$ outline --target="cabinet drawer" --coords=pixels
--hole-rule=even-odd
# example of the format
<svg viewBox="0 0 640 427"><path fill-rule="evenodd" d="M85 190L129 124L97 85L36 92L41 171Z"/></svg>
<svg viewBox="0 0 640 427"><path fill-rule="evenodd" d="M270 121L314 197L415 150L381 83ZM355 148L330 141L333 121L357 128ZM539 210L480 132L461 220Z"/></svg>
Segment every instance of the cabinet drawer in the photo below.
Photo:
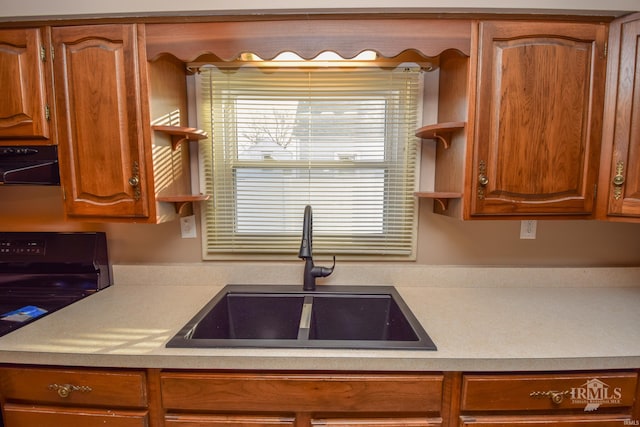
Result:
<svg viewBox="0 0 640 427"><path fill-rule="evenodd" d="M442 425L442 418L396 418L390 417L388 418L366 419L355 418L335 419L311 419L311 427L438 427Z"/></svg>
<svg viewBox="0 0 640 427"><path fill-rule="evenodd" d="M3 408L6 426L17 427L52 426L64 426L71 427L75 426L90 427L148 427L148 419L147 412L143 410L131 411L98 410L94 409L74 409L58 407L38 407L8 404Z"/></svg>
<svg viewBox="0 0 640 427"><path fill-rule="evenodd" d="M637 379L637 374L633 372L594 373L554 374L483 375L468 374L463 376L461 407L462 411L536 410L573 409L581 409L589 412L601 407L630 407L634 404Z"/></svg>
<svg viewBox="0 0 640 427"><path fill-rule="evenodd" d="M165 427L223 427L221 426L236 427L294 427L295 423L294 419L290 417L245 416L235 416L213 415L179 414L181 415L168 414L165 418Z"/></svg>
<svg viewBox="0 0 640 427"><path fill-rule="evenodd" d="M0 372L0 384L4 398L8 401L16 400L55 404L134 407L146 407L146 378L143 372L126 371L76 370L25 368L2 368Z"/></svg>
<svg viewBox="0 0 640 427"><path fill-rule="evenodd" d="M622 415L587 415L565 416L494 416L472 417L461 417L460 427L500 427L523 426L542 426L575 427L588 426L595 427L620 427L624 425L625 421L631 423L630 417Z"/></svg>
<svg viewBox="0 0 640 427"><path fill-rule="evenodd" d="M166 409L232 411L310 412L315 411L330 412L334 411L379 412L426 412L439 413L442 400L442 389L443 377L439 375L402 375L290 374L258 374L194 373L164 372L161 379L163 405Z"/></svg>

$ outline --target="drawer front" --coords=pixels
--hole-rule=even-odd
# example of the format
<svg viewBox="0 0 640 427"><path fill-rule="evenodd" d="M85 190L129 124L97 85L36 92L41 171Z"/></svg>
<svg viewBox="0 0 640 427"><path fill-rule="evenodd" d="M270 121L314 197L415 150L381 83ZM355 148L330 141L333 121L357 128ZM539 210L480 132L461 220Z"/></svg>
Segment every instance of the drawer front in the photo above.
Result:
<svg viewBox="0 0 640 427"><path fill-rule="evenodd" d="M57 426L74 427L148 427L148 416L145 410L132 411L97 410L93 409L75 409L56 407L38 407L7 404L4 409L5 425L13 427Z"/></svg>
<svg viewBox="0 0 640 427"><path fill-rule="evenodd" d="M426 418L422 419L414 418L391 418L361 419L357 418L351 419L311 419L311 427L440 427L442 424L442 418Z"/></svg>
<svg viewBox="0 0 640 427"><path fill-rule="evenodd" d="M544 410L581 409L587 412L595 411L599 408L612 407L630 407L634 404L637 379L637 374L633 372L607 373L561 374L477 375L469 374L463 376L461 410L466 411L534 410Z"/></svg>
<svg viewBox="0 0 640 427"><path fill-rule="evenodd" d="M7 401L17 400L66 405L87 405L112 407L116 406L125 407L147 407L146 378L144 372L85 370L45 369L33 368L1 368L0 373L0 385L2 394Z"/></svg>
<svg viewBox="0 0 640 427"><path fill-rule="evenodd" d="M398 375L292 374L232 374L164 372L161 377L162 397L163 405L166 409L232 411L289 411L298 412L320 411L325 412L340 411L395 412L426 412L439 413L441 408L443 376L439 375Z"/></svg>
<svg viewBox="0 0 640 427"><path fill-rule="evenodd" d="M508 416L461 417L459 427L500 427L523 426L536 426L577 427L587 426L594 427L619 427L624 426L626 422L630 426L632 422L628 416L618 415L586 415L582 416Z"/></svg>
<svg viewBox="0 0 640 427"><path fill-rule="evenodd" d="M165 427L172 427L243 427L294 427L296 421L292 418L288 417L246 416L236 416L183 414L178 415L170 414L165 415Z"/></svg>

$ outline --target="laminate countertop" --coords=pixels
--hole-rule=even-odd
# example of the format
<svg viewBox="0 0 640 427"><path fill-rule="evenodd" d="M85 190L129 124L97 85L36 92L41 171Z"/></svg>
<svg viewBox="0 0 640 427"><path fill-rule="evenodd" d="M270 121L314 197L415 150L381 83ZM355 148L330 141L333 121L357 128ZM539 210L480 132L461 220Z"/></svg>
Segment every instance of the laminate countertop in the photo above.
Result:
<svg viewBox="0 0 640 427"><path fill-rule="evenodd" d="M640 287L629 286L583 287L465 287L395 286L437 346L437 351L405 350L267 349L186 349L166 348L165 343L221 289L221 285L122 285L117 284L0 338L0 363L108 367L211 369L426 371L494 371L640 368Z"/></svg>

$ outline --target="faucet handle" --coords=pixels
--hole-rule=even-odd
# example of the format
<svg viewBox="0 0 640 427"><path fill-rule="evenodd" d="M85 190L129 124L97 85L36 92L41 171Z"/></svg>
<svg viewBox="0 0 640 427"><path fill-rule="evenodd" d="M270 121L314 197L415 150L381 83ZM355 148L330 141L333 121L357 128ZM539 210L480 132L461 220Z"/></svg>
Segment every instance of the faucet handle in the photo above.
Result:
<svg viewBox="0 0 640 427"><path fill-rule="evenodd" d="M315 277L326 277L330 275L331 275L334 270L336 263L336 258L334 254L333 259L333 265L330 267L318 267L319 269L318 275Z"/></svg>

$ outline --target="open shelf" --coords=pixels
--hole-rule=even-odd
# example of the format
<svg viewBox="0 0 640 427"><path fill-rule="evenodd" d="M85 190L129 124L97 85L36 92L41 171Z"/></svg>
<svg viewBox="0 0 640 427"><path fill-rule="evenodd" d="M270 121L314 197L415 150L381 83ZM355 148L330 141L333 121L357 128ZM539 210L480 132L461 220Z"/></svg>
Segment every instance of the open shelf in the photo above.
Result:
<svg viewBox="0 0 640 427"><path fill-rule="evenodd" d="M433 199L439 204L443 211L446 211L448 207L448 203L450 199L459 199L462 197L462 193L452 192L415 192L415 196L419 198L426 198Z"/></svg>
<svg viewBox="0 0 640 427"><path fill-rule="evenodd" d="M203 140L208 137L207 133L199 129L176 126L164 126L154 125L151 129L170 135L171 139L172 149L175 150L182 142Z"/></svg>
<svg viewBox="0 0 640 427"><path fill-rule="evenodd" d="M451 135L453 132L464 128L466 124L465 122L444 122L446 123L441 123L424 126L416 131L415 135L420 138L437 140L443 143L445 149L449 148L451 139Z"/></svg>

